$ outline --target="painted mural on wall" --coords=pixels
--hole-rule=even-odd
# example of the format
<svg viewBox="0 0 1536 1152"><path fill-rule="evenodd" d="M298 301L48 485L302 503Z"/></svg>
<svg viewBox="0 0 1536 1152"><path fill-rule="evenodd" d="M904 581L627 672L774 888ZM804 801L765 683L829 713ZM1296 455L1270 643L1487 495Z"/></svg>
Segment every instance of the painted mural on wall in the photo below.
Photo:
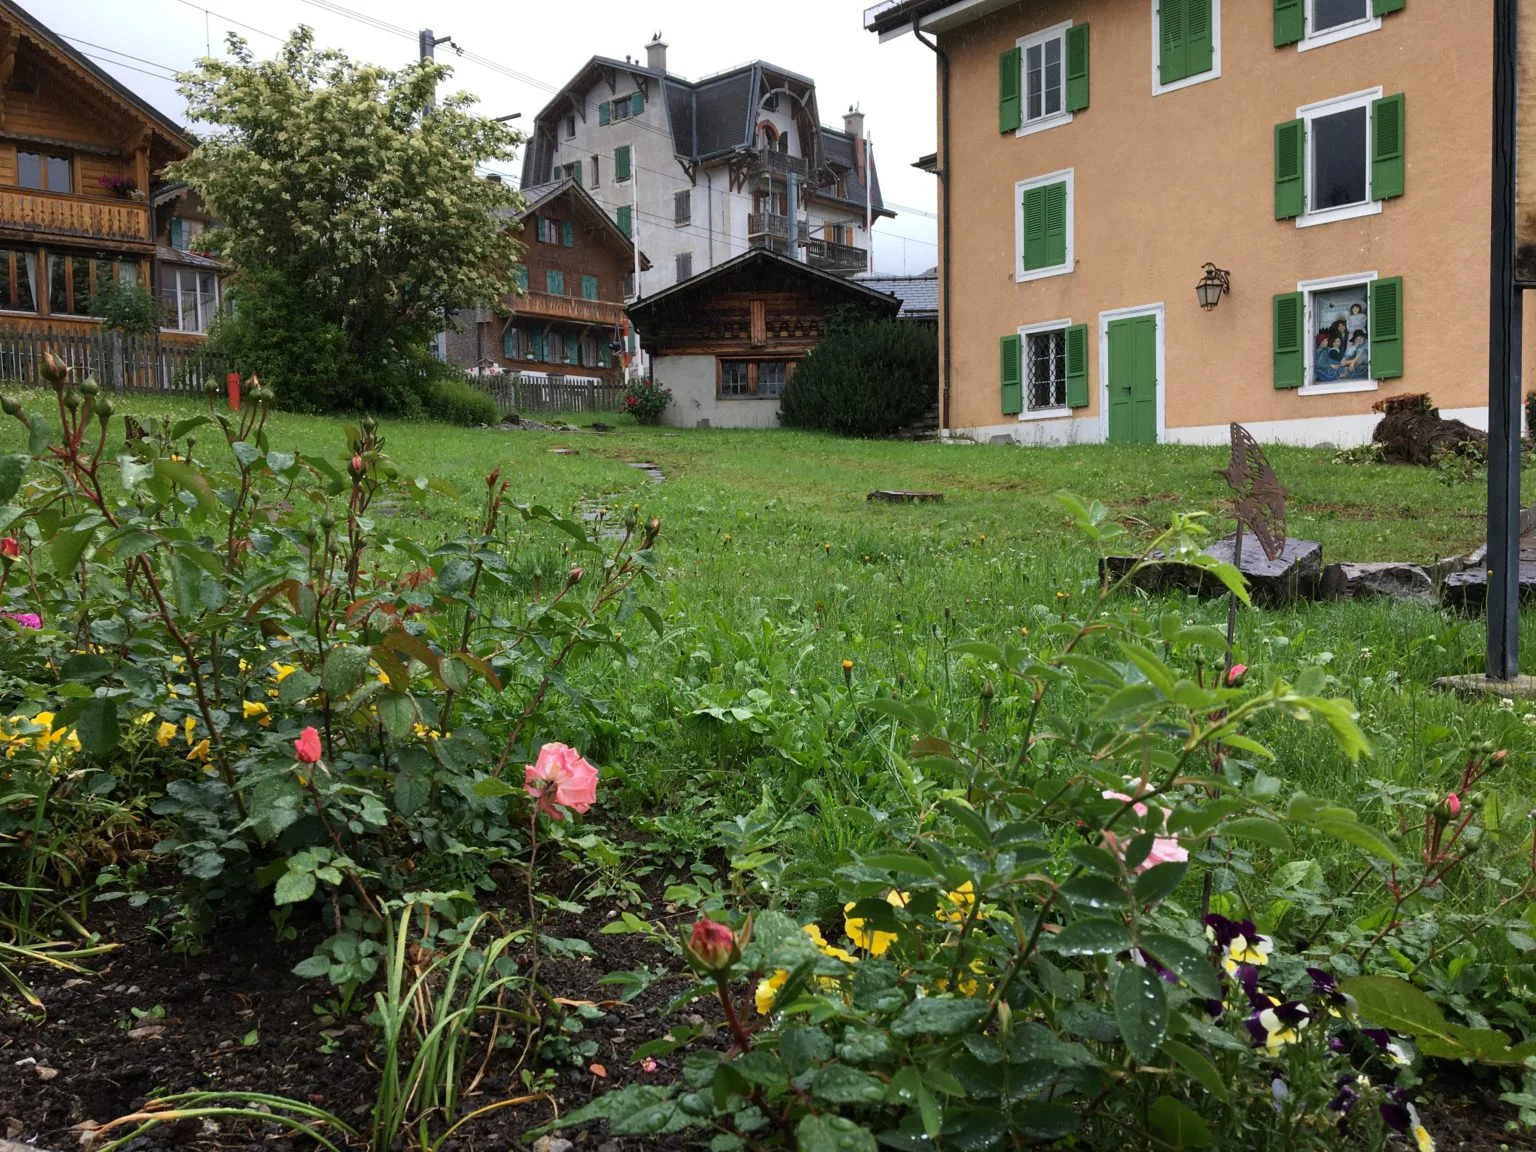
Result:
<svg viewBox="0 0 1536 1152"><path fill-rule="evenodd" d="M1369 355L1369 312L1368 289L1364 283L1316 293L1313 298L1313 322L1315 337L1313 380L1319 383L1348 380L1370 380Z"/></svg>

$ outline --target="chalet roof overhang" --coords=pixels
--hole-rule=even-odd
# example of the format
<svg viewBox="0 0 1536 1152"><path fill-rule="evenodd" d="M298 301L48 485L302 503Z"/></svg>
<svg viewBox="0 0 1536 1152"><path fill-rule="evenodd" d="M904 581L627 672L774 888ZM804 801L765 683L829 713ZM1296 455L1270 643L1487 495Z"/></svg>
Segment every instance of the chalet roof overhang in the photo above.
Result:
<svg viewBox="0 0 1536 1152"><path fill-rule="evenodd" d="M199 142L184 127L168 117L114 78L11 0L0 0L0 28L14 28L56 64L94 90L108 102L184 154L194 149Z"/></svg>
<svg viewBox="0 0 1536 1152"><path fill-rule="evenodd" d="M584 121L589 107L585 102L585 93L598 84L606 85L614 96L619 94L618 78L622 74L629 74L646 99L650 99L650 87L661 80L666 74L634 61L627 62L594 55L546 104L535 117L536 128L546 128L558 124L559 119L568 115L576 115Z"/></svg>
<svg viewBox="0 0 1536 1152"><path fill-rule="evenodd" d="M784 284L818 290L839 301L862 305L879 314L895 317L902 303L896 296L878 291L858 282L831 274L763 248L756 248L652 296L630 304L629 315L638 329L644 332L648 323L659 320L666 314L685 318L696 301L712 299L726 291L781 290Z"/></svg>
<svg viewBox="0 0 1536 1152"><path fill-rule="evenodd" d="M1004 8L1019 4L1022 0L883 0L864 10L864 26L867 31L877 34L882 42L905 35L917 28L924 31L941 32L950 30ZM1023 0L1027 6L1033 0Z"/></svg>

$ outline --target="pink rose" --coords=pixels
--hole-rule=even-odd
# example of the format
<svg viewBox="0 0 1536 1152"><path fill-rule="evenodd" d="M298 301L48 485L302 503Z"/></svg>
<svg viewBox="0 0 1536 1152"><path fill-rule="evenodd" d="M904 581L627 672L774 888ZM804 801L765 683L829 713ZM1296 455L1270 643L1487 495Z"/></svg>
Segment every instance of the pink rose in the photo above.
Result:
<svg viewBox="0 0 1536 1152"><path fill-rule="evenodd" d="M1129 802L1133 799L1125 794L1113 791L1104 791L1102 794L1104 799L1110 799L1125 802ZM1145 817L1148 813L1148 808L1144 803L1137 802L1133 804L1133 809L1138 817Z"/></svg>
<svg viewBox="0 0 1536 1152"><path fill-rule="evenodd" d="M322 748L317 730L311 726L304 729L295 744L296 754L298 761L311 764L320 761L322 754Z"/></svg>
<svg viewBox="0 0 1536 1152"><path fill-rule="evenodd" d="M1229 686L1234 687L1239 686L1247 671L1246 665L1240 664L1236 664L1228 671L1227 678L1227 682Z"/></svg>
<svg viewBox="0 0 1536 1152"><path fill-rule="evenodd" d="M1444 802L1446 809L1451 817L1454 818L1459 815L1462 806L1462 802L1457 794L1453 792L1447 795Z"/></svg>
<svg viewBox="0 0 1536 1152"><path fill-rule="evenodd" d="M9 562L19 558L20 554L19 544L14 537L7 536L0 540L0 557Z"/></svg>
<svg viewBox="0 0 1536 1152"><path fill-rule="evenodd" d="M694 925L688 944L688 950L701 967L710 971L721 971L729 967L739 956L739 946L734 932L725 924L706 918L701 918Z"/></svg>
<svg viewBox="0 0 1536 1152"><path fill-rule="evenodd" d="M538 808L555 820L564 819L561 809L568 808L578 813L585 813L595 801L598 771L573 748L559 743L547 743L541 749L536 762L525 769L525 791L537 801Z"/></svg>
<svg viewBox="0 0 1536 1152"><path fill-rule="evenodd" d="M0 614L16 623L24 629L37 630L42 629L42 620L38 614L27 612L6 612Z"/></svg>
<svg viewBox="0 0 1536 1152"><path fill-rule="evenodd" d="M1181 847L1177 839L1169 837L1159 837L1154 840L1153 848L1144 862L1139 866L1138 871L1145 871L1157 865L1172 862L1188 862L1189 852Z"/></svg>

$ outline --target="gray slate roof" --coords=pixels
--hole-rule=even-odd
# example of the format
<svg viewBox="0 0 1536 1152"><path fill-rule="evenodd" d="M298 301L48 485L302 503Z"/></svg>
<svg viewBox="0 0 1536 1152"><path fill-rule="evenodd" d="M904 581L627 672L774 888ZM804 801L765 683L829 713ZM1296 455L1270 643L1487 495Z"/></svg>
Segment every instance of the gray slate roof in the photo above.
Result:
<svg viewBox="0 0 1536 1152"><path fill-rule="evenodd" d="M898 319L937 319L939 306L939 291L937 275L924 274L915 276L885 277L855 277L857 282L878 292L894 295L902 301Z"/></svg>

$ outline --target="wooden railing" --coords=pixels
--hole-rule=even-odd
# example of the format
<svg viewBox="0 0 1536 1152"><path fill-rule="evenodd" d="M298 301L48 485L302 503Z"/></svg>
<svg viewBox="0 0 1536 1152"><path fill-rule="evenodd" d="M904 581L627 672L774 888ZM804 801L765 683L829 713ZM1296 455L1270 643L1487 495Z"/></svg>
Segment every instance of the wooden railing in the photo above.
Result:
<svg viewBox="0 0 1536 1152"><path fill-rule="evenodd" d="M820 270L837 272L862 271L868 267L868 257L866 249L836 243L822 239L808 239L801 242L806 251L807 263Z"/></svg>
<svg viewBox="0 0 1536 1152"><path fill-rule="evenodd" d="M92 376L101 387L119 391L145 391L187 394L199 393L208 379L222 383L227 365L214 362L203 353L205 342L202 337L172 333L122 336L94 323L0 318L0 379L34 385L44 384L42 372L44 351L50 351L69 365L76 382Z"/></svg>
<svg viewBox="0 0 1536 1152"><path fill-rule="evenodd" d="M21 230L39 235L59 235L93 239L149 243L151 239L150 210L146 204L127 200L97 198L0 187L0 227Z"/></svg>
<svg viewBox="0 0 1536 1152"><path fill-rule="evenodd" d="M495 399L503 417L513 413L583 413L618 412L625 387L623 383L606 381L574 380L553 374L543 377L506 373L490 376L467 373L469 382Z"/></svg>
<svg viewBox="0 0 1536 1152"><path fill-rule="evenodd" d="M514 314L575 321L612 326L618 326L626 316L623 304L566 296L559 296L541 292L527 292L510 300Z"/></svg>

